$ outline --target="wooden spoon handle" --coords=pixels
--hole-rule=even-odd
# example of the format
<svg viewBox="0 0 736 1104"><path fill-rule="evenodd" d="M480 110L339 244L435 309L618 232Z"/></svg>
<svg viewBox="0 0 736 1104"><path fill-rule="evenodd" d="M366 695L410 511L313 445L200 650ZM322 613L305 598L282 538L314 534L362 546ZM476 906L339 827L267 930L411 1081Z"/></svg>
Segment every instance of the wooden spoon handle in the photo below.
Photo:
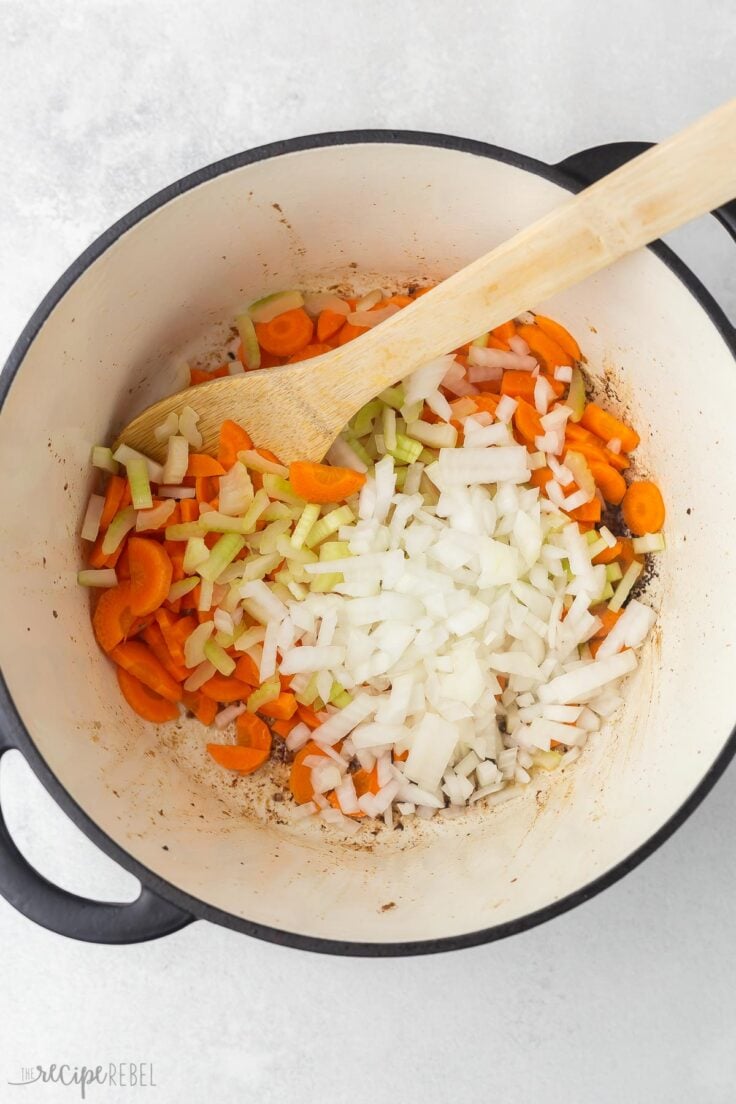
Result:
<svg viewBox="0 0 736 1104"><path fill-rule="evenodd" d="M736 99L697 121L691 127L647 151L566 202L482 258L456 273L405 311L388 320L355 343L355 355L361 354L364 376L352 372L348 390L353 400L369 400L374 394L443 352L448 352L604 268L622 256L736 196Z"/></svg>

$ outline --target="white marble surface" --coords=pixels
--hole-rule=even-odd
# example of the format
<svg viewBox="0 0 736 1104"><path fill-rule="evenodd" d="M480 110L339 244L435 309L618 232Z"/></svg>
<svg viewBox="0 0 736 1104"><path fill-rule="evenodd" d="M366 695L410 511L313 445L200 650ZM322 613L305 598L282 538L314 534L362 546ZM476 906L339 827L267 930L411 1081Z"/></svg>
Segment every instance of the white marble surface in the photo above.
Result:
<svg viewBox="0 0 736 1104"><path fill-rule="evenodd" d="M736 962L732 948L736 879L733 851L736 776L732 767L709 798L672 840L628 878L583 907L541 928L502 943L439 957L380 962L325 958L266 945L202 922L157 943L118 949L79 945L34 927L0 901L0 1100L40 1103L79 1099L74 1088L7 1088L24 1064L63 1062L93 1064L117 1060L154 1062L156 1089L89 1091L91 1101L310 1103L322 1099L377 1104L394 1099L431 1104L452 1098L513 1104L542 1099L548 1104L729 1104L736 1099ZM7 351L32 309L63 268L113 220L168 181L229 153L280 137L351 127L399 127L445 131L484 139L553 161L602 141L661 137L731 95L736 35L732 0L710 0L697 6L683 0L535 0L447 3L442 0L268 2L2 1L0 51L0 347ZM22 848L49 877L76 891L113 899L135 896L135 883L94 849L56 808L15 752L3 764L0 792L9 823ZM677 234L674 244L734 317L736 306L733 247L710 219Z"/></svg>

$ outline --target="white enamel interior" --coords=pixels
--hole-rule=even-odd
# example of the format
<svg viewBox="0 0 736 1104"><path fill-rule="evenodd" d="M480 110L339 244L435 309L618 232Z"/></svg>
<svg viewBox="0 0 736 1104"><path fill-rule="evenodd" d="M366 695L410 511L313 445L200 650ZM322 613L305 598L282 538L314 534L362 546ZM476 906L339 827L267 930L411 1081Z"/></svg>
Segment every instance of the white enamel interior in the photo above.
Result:
<svg viewBox="0 0 736 1104"><path fill-rule="evenodd" d="M269 780L231 782L204 758L204 733L195 725L159 731L136 720L121 703L112 670L91 637L87 594L74 584L80 551L76 535L90 485L88 450L149 401L183 384L182 350L214 340L236 307L265 292L295 285L317 288L347 280L362 288L448 274L567 198L559 187L521 169L467 153L421 146L364 144L287 154L221 175L173 200L125 233L71 287L33 340L10 391L0 421L0 513L4 532L0 557L0 607L5 611L0 656L11 696L39 751L74 799L116 842L147 867L193 896L242 918L305 935L356 941L417 940L469 932L525 916L580 888L622 861L671 817L718 756L734 721L734 627L736 623L736 436L727 432L723 411L736 409L736 375L732 358L713 324L675 276L653 254L641 253L544 306L577 333L594 374L611 377L643 436L642 464L657 475L668 506L668 547L650 597L661 606L659 627L627 689L625 710L610 730L594 737L579 764L533 784L503 807L347 845L323 830L288 824Z"/></svg>

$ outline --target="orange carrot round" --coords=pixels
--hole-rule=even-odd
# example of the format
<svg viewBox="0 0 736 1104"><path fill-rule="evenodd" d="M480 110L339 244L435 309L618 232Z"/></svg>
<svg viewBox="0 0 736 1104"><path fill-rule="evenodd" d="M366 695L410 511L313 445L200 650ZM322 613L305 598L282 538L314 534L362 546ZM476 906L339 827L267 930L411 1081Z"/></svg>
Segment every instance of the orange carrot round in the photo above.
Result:
<svg viewBox="0 0 736 1104"><path fill-rule="evenodd" d="M296 699L293 693L282 691L276 698L266 703L259 707L259 712L268 717L277 720L289 720L295 714L297 707Z"/></svg>
<svg viewBox="0 0 736 1104"><path fill-rule="evenodd" d="M304 765L304 759L312 755L325 755L324 751L314 741L310 741L298 751L292 764L289 781L289 786L295 801L299 804L304 804L312 799L314 792L311 779L311 769Z"/></svg>
<svg viewBox="0 0 736 1104"><path fill-rule="evenodd" d="M536 408L521 398L513 415L514 425L524 443L535 449L535 437L543 436L544 432L539 415Z"/></svg>
<svg viewBox="0 0 736 1104"><path fill-rule="evenodd" d="M119 687L126 702L135 713L147 721L155 723L164 723L178 719L179 714L177 706L170 701L154 692L122 667L118 666L116 670Z"/></svg>
<svg viewBox="0 0 736 1104"><path fill-rule="evenodd" d="M310 343L314 329L312 321L301 307L281 313L270 321L263 323L256 323L255 329L259 344L267 351L278 356L291 356Z"/></svg>
<svg viewBox="0 0 736 1104"><path fill-rule="evenodd" d="M96 605L92 620L95 637L104 651L109 652L124 639L133 620L133 615L130 607L131 597L130 583L124 582L101 593Z"/></svg>
<svg viewBox="0 0 736 1104"><path fill-rule="evenodd" d="M204 725L208 727L213 724L217 713L217 703L199 692L195 692L183 691L183 696L182 700L185 707Z"/></svg>
<svg viewBox="0 0 736 1104"><path fill-rule="evenodd" d="M259 686L260 682L259 670L255 662L249 654L245 653L237 659L233 676L239 680L254 688Z"/></svg>
<svg viewBox="0 0 736 1104"><path fill-rule="evenodd" d="M158 660L176 682L184 682L191 673L183 664L179 664L174 661L167 647L159 625L155 621L143 628L142 635L143 639Z"/></svg>
<svg viewBox="0 0 736 1104"><path fill-rule="evenodd" d="M238 745L265 752L266 756L270 755L272 740L271 733L265 722L252 713L246 711L236 719L236 729Z"/></svg>
<svg viewBox="0 0 736 1104"><path fill-rule="evenodd" d="M186 475L189 477L213 477L220 476L225 474L225 469L219 461L207 454L190 453Z"/></svg>
<svg viewBox="0 0 736 1104"><path fill-rule="evenodd" d="M323 354L332 351L332 346L325 343L310 343L298 352L294 354L289 358L288 363L295 363L315 357Z"/></svg>
<svg viewBox="0 0 736 1104"><path fill-rule="evenodd" d="M535 324L562 349L571 358L576 361L580 361L582 357L580 348L574 337L558 322L548 317L541 315L535 315Z"/></svg>
<svg viewBox="0 0 736 1104"><path fill-rule="evenodd" d="M227 769L244 774L252 773L261 767L268 758L268 753L254 748L235 745L226 745L207 743L207 751L217 764Z"/></svg>
<svg viewBox="0 0 736 1104"><path fill-rule="evenodd" d="M594 461L589 461L589 468L598 488L607 502L614 505L620 504L626 492L626 483L622 476L610 464Z"/></svg>
<svg viewBox="0 0 736 1104"><path fill-rule="evenodd" d="M216 673L202 685L201 691L204 695L221 704L247 700L252 692L253 688L237 678Z"/></svg>
<svg viewBox="0 0 736 1104"><path fill-rule="evenodd" d="M225 470L229 470L238 459L238 452L252 450L253 442L246 430L234 421L227 419L221 424L219 438L218 461Z"/></svg>
<svg viewBox="0 0 736 1104"><path fill-rule="evenodd" d="M304 461L296 461L291 464L289 470L289 478L294 491L300 498L312 503L323 504L340 502L359 491L366 480L366 476L351 469Z"/></svg>
<svg viewBox="0 0 736 1104"><path fill-rule="evenodd" d="M508 342L510 338L516 335L517 331L515 321L511 320L503 324L494 328L491 332L493 337L503 344L504 348L509 349Z"/></svg>
<svg viewBox="0 0 736 1104"><path fill-rule="evenodd" d="M636 431L596 404L587 403L580 421L581 426L595 434L605 443L614 439L620 440L623 451L629 452L636 448L640 442L640 438Z"/></svg>
<svg viewBox="0 0 736 1104"><path fill-rule="evenodd" d="M107 528L115 515L121 507L121 503L124 495L127 483L126 478L116 475L111 475L106 488L104 505L99 524L101 533Z"/></svg>
<svg viewBox="0 0 736 1104"><path fill-rule="evenodd" d="M368 328L354 325L350 323L346 322L340 330L337 337L338 345L343 345L367 332Z"/></svg>
<svg viewBox="0 0 736 1104"><path fill-rule="evenodd" d="M556 366L570 365L571 357L555 340L535 324L523 324L518 326L517 333L528 344L531 355L535 357L539 363L542 370L551 376Z"/></svg>
<svg viewBox="0 0 736 1104"><path fill-rule="evenodd" d="M639 481L631 484L625 494L622 503L622 512L625 523L635 536L642 536L647 533L655 533L660 531L664 523L665 517L665 508L661 493L656 485L650 481Z"/></svg>
<svg viewBox="0 0 736 1104"><path fill-rule="evenodd" d="M165 600L171 585L173 573L172 561L163 546L153 539L138 537L131 537L128 542L128 550L131 588L130 597L131 609L136 616L143 616L156 610Z"/></svg>
<svg viewBox="0 0 736 1104"><path fill-rule="evenodd" d="M300 721L306 724L309 728L313 730L317 728L323 723L318 716L316 712L307 705L299 703L297 710L297 715Z"/></svg>
<svg viewBox="0 0 736 1104"><path fill-rule="evenodd" d="M117 644L110 654L114 662L131 674L155 693L172 702L179 702L182 697L182 689L165 669L147 645L136 639Z"/></svg>
<svg viewBox="0 0 736 1104"><path fill-rule="evenodd" d="M332 310L327 309L322 311L318 317L316 331L317 340L321 343L327 342L333 338L340 330L345 323L345 316Z"/></svg>

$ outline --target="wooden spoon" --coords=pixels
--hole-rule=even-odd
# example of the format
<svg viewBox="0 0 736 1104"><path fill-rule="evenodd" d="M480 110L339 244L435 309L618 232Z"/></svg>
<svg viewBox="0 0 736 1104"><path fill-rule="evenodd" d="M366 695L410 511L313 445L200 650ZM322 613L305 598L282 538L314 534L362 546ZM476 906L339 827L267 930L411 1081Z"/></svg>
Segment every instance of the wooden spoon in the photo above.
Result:
<svg viewBox="0 0 736 1104"><path fill-rule="evenodd" d="M138 415L121 434L119 440L161 461L165 450L152 431L171 413L190 405L198 412L204 451L216 451L219 426L228 417L244 425L259 446L269 448L286 463L296 459L319 460L354 413L378 393L420 367L606 267L619 258L736 195L736 99L714 111L684 131L649 150L572 198L491 252L456 273L420 299L355 340L327 354L288 366L260 370L207 382L165 398Z"/></svg>

